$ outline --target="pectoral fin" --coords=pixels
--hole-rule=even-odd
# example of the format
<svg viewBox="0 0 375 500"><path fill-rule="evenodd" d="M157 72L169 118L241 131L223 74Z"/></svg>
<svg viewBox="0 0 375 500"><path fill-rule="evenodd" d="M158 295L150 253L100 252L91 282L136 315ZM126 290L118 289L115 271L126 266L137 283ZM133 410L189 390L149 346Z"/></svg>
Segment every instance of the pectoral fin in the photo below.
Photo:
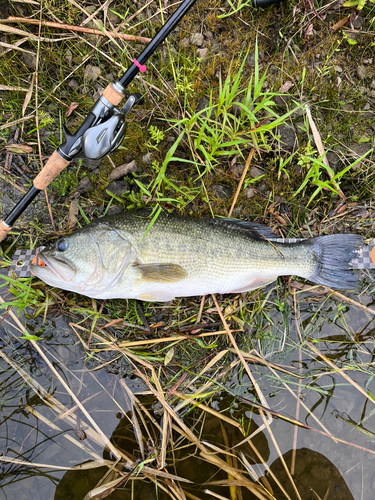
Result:
<svg viewBox="0 0 375 500"><path fill-rule="evenodd" d="M188 275L184 268L177 264L167 263L160 264L156 263L152 263L148 264L135 264L135 267L141 272L143 281L165 283L172 283L180 281L186 278Z"/></svg>

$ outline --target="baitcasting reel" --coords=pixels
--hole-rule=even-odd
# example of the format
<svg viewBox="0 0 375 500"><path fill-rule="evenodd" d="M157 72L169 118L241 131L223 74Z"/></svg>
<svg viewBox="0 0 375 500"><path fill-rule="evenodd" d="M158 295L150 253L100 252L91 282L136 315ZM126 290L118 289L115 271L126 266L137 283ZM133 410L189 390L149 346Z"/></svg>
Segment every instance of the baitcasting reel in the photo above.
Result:
<svg viewBox="0 0 375 500"><path fill-rule="evenodd" d="M100 159L114 151L121 143L125 135L127 126L125 119L132 108L137 103L142 104L144 100L142 96L137 93L133 93L129 97L125 104L120 110L110 104L106 98L102 96L96 103L84 122L77 132L73 134L64 126L64 131L66 139L64 143L59 147L59 154L64 158L69 161L83 151L84 156L90 159Z"/></svg>
<svg viewBox="0 0 375 500"><path fill-rule="evenodd" d="M143 98L139 93L133 93L130 96L124 106L119 111L117 108L113 108L111 117L105 121L95 126L89 128L83 135L81 144L83 153L87 158L94 159L99 159L109 154L120 145L125 135L127 126L125 119L128 114L134 105L138 103L142 104Z"/></svg>

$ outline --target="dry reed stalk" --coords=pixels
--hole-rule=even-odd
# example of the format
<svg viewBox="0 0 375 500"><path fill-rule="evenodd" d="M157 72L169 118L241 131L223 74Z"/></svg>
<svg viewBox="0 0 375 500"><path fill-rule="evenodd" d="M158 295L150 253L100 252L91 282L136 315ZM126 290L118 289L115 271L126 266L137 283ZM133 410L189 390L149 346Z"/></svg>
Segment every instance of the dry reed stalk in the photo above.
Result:
<svg viewBox="0 0 375 500"><path fill-rule="evenodd" d="M268 407L267 402L262 393L257 382L253 376L241 352L238 347L236 342L233 336L233 334L228 325L220 308L215 295L211 294L218 313L228 336L245 370L257 393L264 407ZM272 416L270 413L269 416L270 422L272 422Z"/></svg>
<svg viewBox="0 0 375 500"><path fill-rule="evenodd" d="M187 491L184 491L185 494L187 498L189 498L191 500L201 500L200 498Z"/></svg>
<svg viewBox="0 0 375 500"><path fill-rule="evenodd" d="M145 345L152 345L156 344L163 343L173 342L181 340L187 340L189 337L185 335L184 336L180 335L182 336L165 337L145 340L125 342L121 342L118 347L125 348ZM194 338L203 338L209 336L221 335L225 335L227 331L223 330L222 331L208 332L202 333L194 336ZM235 330L236 332L243 330Z"/></svg>
<svg viewBox="0 0 375 500"><path fill-rule="evenodd" d="M230 500L225 497L214 492L209 490L210 489L206 489L205 488L204 493L212 496L220 500Z"/></svg>
<svg viewBox="0 0 375 500"><path fill-rule="evenodd" d="M105 446L113 453L116 458L124 458L121 452L115 448L107 437L96 423L91 416L83 406L79 400L69 387L64 379L56 369L37 342L33 340L29 340L34 349L36 350L46 363L50 370L54 374L70 396L76 403L82 412L86 417L102 440ZM21 323L17 317L12 310L8 310L10 315L22 332L27 333L26 329ZM1 296L0 298L0 302L4 302Z"/></svg>
<svg viewBox="0 0 375 500"><path fill-rule="evenodd" d="M64 470L66 471L71 469L71 467L66 467L60 466L41 463L37 463L25 461L17 459L3 455L1 455L0 458L0 462L13 463L19 465L37 467L43 468L47 468L59 470Z"/></svg>
<svg viewBox="0 0 375 500"><path fill-rule="evenodd" d="M111 31L107 31L103 26L103 31L96 29L88 28L81 26L76 26L67 24L34 19L11 16L10 15L6 21L9 22L15 22L25 24L29 24L65 30L90 34L99 36L103 36L117 38L127 41L134 41L140 43L148 44L151 40L150 38L132 35L128 35ZM3 24L4 20L1 21ZM24 34L26 32L21 32Z"/></svg>
<svg viewBox="0 0 375 500"><path fill-rule="evenodd" d="M18 87L11 86L7 85L0 85L0 91L13 91L24 92L28 92L29 90L28 88Z"/></svg>
<svg viewBox="0 0 375 500"><path fill-rule="evenodd" d="M308 407L300 400L300 404L305 410L315 421L322 428L325 433L335 440L335 439L329 431L321 422L315 415L314 413L310 411ZM288 385L284 382L282 380L278 373L271 368L270 367L271 372L281 381L284 386L290 393L294 398L297 398L297 396ZM326 376L326 371L325 374Z"/></svg>
<svg viewBox="0 0 375 500"><path fill-rule="evenodd" d="M322 156L322 161L328 168L329 166L328 160L325 154L324 148L320 134L312 117L311 112L309 106L306 106L305 109L314 139L316 145L320 156ZM341 199L345 199L346 198L343 192L335 182L335 186ZM333 175L329 169L325 169L331 181L333 179Z"/></svg>
<svg viewBox="0 0 375 500"><path fill-rule="evenodd" d="M228 484L234 480L234 478L229 472L228 475L228 481L224 481L229 487L231 500L237 500L237 487L232 484ZM223 424L221 420L219 420L219 422L224 442L225 449L229 452L230 448L228 437ZM231 453L225 453L225 457L227 464L231 467L235 466L234 465L232 459L233 458ZM238 488L239 492L241 488Z"/></svg>
<svg viewBox="0 0 375 500"><path fill-rule="evenodd" d="M239 349L231 331L227 324L225 319L219 306L215 295L212 293L212 297L220 317L231 341L233 346L235 349L257 393L262 402L263 406L266 407L265 411L267 412L268 420L264 415L263 410L259 408L259 412L263 420L263 424L258 430L265 427L266 428L271 439L282 463L286 473L297 496L298 500L302 500L292 477L284 459L281 453L280 449L274 436L270 428L270 423L272 423L272 417L271 413L267 411L268 404L249 368L240 350Z"/></svg>
<svg viewBox="0 0 375 500"><path fill-rule="evenodd" d="M306 345L326 363L332 368L333 368L335 372L339 374L363 395L372 403L375 404L375 400L361 387L352 379L347 375L343 369L339 369L332 361L323 354L310 342L306 342Z"/></svg>
<svg viewBox="0 0 375 500"><path fill-rule="evenodd" d="M200 452L200 456L209 462L233 476L241 485L247 489L261 500L275 500L270 494L263 486L253 482L243 476L243 470L235 469L234 467L230 466L223 460L219 457L215 455L202 452Z"/></svg>
<svg viewBox="0 0 375 500"><path fill-rule="evenodd" d="M4 176L1 174L0 173L0 178L3 179L6 183L10 184L19 191L24 194L26 194L26 190L10 180L10 179L5 176ZM1 130L1 126L0 128Z"/></svg>
<svg viewBox="0 0 375 500"><path fill-rule="evenodd" d="M258 355L257 354L247 353L243 351L240 351L245 359L246 359L255 363L258 363L271 368L271 367L278 371L280 371L288 375L299 379L304 378L304 377L295 373L267 360L262 358ZM228 352L236 353L235 349L231 348Z"/></svg>
<svg viewBox="0 0 375 500"><path fill-rule="evenodd" d="M330 289L329 289L332 294L351 304L356 306L369 313L372 315L375 315L375 310L371 309L372 308L367 307L360 303L334 290Z"/></svg>
<svg viewBox="0 0 375 500"><path fill-rule="evenodd" d="M242 434L242 428L241 424L217 411L213 409L202 403L198 403L198 402L194 397L186 396L176 391L174 394L183 400L186 400L195 407L197 407L219 419L219 421L224 421L234 427L239 429Z"/></svg>
<svg viewBox="0 0 375 500"><path fill-rule="evenodd" d="M34 118L34 114L32 114L25 117L8 122L4 124L0 125L0 131L26 121L31 119Z"/></svg>
<svg viewBox="0 0 375 500"><path fill-rule="evenodd" d="M243 172L236 191L231 207L229 211L228 216L230 218L232 214L234 207L236 203L245 178L247 173L253 156L255 152L255 151L254 147L250 152L247 159Z"/></svg>
<svg viewBox="0 0 375 500"><path fill-rule="evenodd" d="M260 461L260 462L265 468L269 474L284 494L287 500L292 500L276 476L273 472L268 465L266 460L265 460L251 440L247 442L249 445ZM242 452L241 451L241 456L243 461L244 461L245 466L247 467L246 461L247 462L246 458Z"/></svg>
<svg viewBox="0 0 375 500"><path fill-rule="evenodd" d="M94 450L87 446L81 441L76 439L71 434L63 433L64 438L87 453L87 454L92 456L95 461L101 461L103 460L101 456L97 454ZM36 410L28 405L25 405L25 409L36 418L41 422L45 423L47 425L52 429L60 433L62 432L62 429L53 422Z"/></svg>

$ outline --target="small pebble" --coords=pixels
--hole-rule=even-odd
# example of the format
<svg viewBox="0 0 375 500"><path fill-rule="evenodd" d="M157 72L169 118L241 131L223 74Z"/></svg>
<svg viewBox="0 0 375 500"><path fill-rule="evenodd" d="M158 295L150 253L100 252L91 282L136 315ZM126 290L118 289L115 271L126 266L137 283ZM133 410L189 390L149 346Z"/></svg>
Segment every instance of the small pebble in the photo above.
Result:
<svg viewBox="0 0 375 500"><path fill-rule="evenodd" d="M144 155L143 154L142 161L143 163L148 165L152 163L153 156L151 152L149 152Z"/></svg>
<svg viewBox="0 0 375 500"><path fill-rule="evenodd" d="M121 195L127 191L129 191L129 186L128 182L124 181L111 181L106 188L106 191L108 191L116 196L121 197ZM107 193L107 197L109 196Z"/></svg>
<svg viewBox="0 0 375 500"><path fill-rule="evenodd" d="M93 189L92 183L91 183L90 179L86 176L79 181L79 182L77 186L77 191L78 191L82 194Z"/></svg>
<svg viewBox="0 0 375 500"><path fill-rule="evenodd" d="M366 78L367 74L367 69L364 65L360 65L362 66L357 67L357 76L361 79L362 79Z"/></svg>
<svg viewBox="0 0 375 500"><path fill-rule="evenodd" d="M201 59L203 59L207 56L208 52L208 48L204 48L200 49L197 49L197 57Z"/></svg>
<svg viewBox="0 0 375 500"><path fill-rule="evenodd" d="M195 33L191 35L190 41L191 43L196 45L200 47L202 46L204 42L204 38L203 34L199 33Z"/></svg>

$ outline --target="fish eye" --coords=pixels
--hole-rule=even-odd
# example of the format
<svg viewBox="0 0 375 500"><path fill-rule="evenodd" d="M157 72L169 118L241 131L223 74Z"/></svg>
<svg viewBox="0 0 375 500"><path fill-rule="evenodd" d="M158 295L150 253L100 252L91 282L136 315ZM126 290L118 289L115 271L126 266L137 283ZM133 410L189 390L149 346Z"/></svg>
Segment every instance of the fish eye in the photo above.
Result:
<svg viewBox="0 0 375 500"><path fill-rule="evenodd" d="M68 247L68 241L66 239L62 239L58 241L56 246L58 251L60 252L64 252Z"/></svg>

